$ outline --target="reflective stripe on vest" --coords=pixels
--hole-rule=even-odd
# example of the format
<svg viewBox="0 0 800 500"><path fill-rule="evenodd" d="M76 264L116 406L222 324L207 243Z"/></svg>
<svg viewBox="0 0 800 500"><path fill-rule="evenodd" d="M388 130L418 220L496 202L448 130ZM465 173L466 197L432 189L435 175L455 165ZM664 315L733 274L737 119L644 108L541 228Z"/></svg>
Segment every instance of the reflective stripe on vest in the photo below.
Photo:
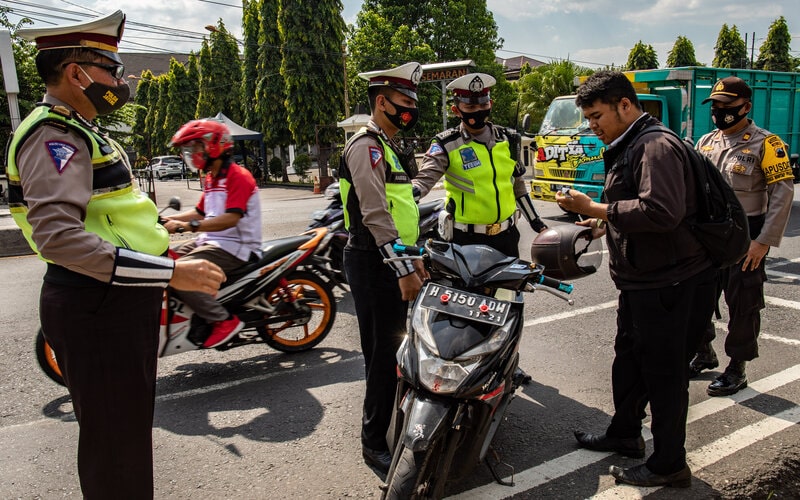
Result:
<svg viewBox="0 0 800 500"><path fill-rule="evenodd" d="M17 160L18 150L34 130L48 122L75 131L83 138L87 148L91 147L93 178L92 195L87 205L84 222L85 230L95 234L116 246L154 255L162 255L169 245L169 233L158 222L157 208L149 198L133 186L130 171L125 161L126 156L119 145L109 138L103 137L74 118L53 110L48 105L40 105L24 119L13 135L8 150L9 207L13 218L33 250L42 257L32 238L32 228L27 219L28 207L23 195ZM48 168L44 165L36 165L29 168Z"/></svg>
<svg viewBox="0 0 800 500"><path fill-rule="evenodd" d="M444 177L444 184L448 199L454 199L456 208L455 218L458 222L472 224L489 224L505 220L512 216L516 208L512 179L516 163L511 157L508 141L497 142L490 152L484 145L475 141L464 143L459 139L455 142L447 145L459 146L453 149L448 148L449 165Z"/></svg>
<svg viewBox="0 0 800 500"><path fill-rule="evenodd" d="M385 184L387 208L392 218L401 241L407 245L415 245L419 235L419 211L413 195L413 187L408 176L403 169L397 156L390 146L380 137L378 137L384 152L384 161L387 167ZM348 208L348 200L352 187L350 180L342 177L340 183L345 220L345 227L350 231L354 215L359 218L357 224L361 224L361 214L350 214ZM351 141L359 135L366 133L367 129L363 127Z"/></svg>

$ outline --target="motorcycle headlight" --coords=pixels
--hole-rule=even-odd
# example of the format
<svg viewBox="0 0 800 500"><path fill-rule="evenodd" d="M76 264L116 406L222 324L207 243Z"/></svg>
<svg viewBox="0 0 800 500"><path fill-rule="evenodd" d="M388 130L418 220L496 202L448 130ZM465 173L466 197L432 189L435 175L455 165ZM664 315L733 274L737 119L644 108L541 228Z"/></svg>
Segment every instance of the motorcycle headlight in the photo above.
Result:
<svg viewBox="0 0 800 500"><path fill-rule="evenodd" d="M415 307L413 310L412 320L411 321L412 331L416 332L418 338L425 344L431 353L438 356L439 354L433 334L430 328L432 321L429 317L436 312L423 307Z"/></svg>
<svg viewBox="0 0 800 500"><path fill-rule="evenodd" d="M513 318L510 317L503 326L494 331L490 337L482 342L472 349L464 353L456 359L460 361L471 359L477 356L481 356L495 351L499 349L510 335L512 326L514 322Z"/></svg>
<svg viewBox="0 0 800 500"><path fill-rule="evenodd" d="M426 344L421 343L418 345L419 363L419 373L420 383L430 390L435 393L450 393L455 392L462 383L477 365L479 360L474 358L467 361L450 361L444 360L432 354L427 348Z"/></svg>

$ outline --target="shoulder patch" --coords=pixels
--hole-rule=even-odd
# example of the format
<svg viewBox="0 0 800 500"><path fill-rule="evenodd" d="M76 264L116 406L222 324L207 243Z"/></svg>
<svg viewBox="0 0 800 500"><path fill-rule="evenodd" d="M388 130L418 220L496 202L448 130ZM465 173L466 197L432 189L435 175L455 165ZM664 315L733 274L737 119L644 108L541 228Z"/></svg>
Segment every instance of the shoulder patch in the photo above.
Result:
<svg viewBox="0 0 800 500"><path fill-rule="evenodd" d="M444 153L444 150L439 142L434 141L431 144L428 151L425 153L431 156L439 155Z"/></svg>
<svg viewBox="0 0 800 500"><path fill-rule="evenodd" d="M47 141L45 144L50 157L59 175L61 175L68 166L70 161L73 157L78 149L77 147L69 143L61 141Z"/></svg>
<svg viewBox="0 0 800 500"><path fill-rule="evenodd" d="M794 177L789 159L787 156L786 146L782 139L776 135L771 135L766 138L764 144L763 159L762 157L761 168L764 173L767 184L771 184L788 179L792 179Z"/></svg>
<svg viewBox="0 0 800 500"><path fill-rule="evenodd" d="M378 147L374 146L370 146L369 149L371 167L374 169L381 161L383 158L383 151Z"/></svg>

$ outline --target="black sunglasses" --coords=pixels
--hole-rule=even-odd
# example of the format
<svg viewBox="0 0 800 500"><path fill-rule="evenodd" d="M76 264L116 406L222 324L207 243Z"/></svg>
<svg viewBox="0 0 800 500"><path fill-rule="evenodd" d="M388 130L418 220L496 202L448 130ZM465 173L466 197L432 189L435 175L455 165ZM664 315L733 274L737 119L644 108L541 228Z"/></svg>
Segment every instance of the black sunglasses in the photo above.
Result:
<svg viewBox="0 0 800 500"><path fill-rule="evenodd" d="M84 65L98 67L103 69L109 72L113 78L118 79L122 79L124 74L125 65L119 64L106 64L89 61L72 61L63 64L65 66L71 63L75 63L79 65Z"/></svg>

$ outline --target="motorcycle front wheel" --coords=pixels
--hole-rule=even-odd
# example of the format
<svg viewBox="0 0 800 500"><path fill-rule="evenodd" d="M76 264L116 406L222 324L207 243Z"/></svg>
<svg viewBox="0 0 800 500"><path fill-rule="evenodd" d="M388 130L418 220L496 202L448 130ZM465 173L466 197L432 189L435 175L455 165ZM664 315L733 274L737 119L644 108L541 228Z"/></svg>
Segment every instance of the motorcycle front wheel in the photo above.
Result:
<svg viewBox="0 0 800 500"><path fill-rule="evenodd" d="M35 349L37 362L45 374L52 380L60 385L65 386L65 382L57 362L55 353L46 340L40 328L36 336Z"/></svg>
<svg viewBox="0 0 800 500"><path fill-rule="evenodd" d="M432 477L434 471L436 467L435 459L439 454L439 445L425 451L416 452L400 443L401 449L395 451L400 454L398 460L386 479L387 488L383 494L383 500L434 499L442 497L444 484Z"/></svg>
<svg viewBox="0 0 800 500"><path fill-rule="evenodd" d="M298 352L310 349L320 343L330 333L336 313L336 302L331 288L322 278L310 272L301 271L290 274L286 279L287 283L285 287L279 287L265 294L265 298L277 311L278 316L293 314L299 309L304 316L299 320L291 319L281 323L257 327L258 333L267 344L274 349L284 352Z"/></svg>

